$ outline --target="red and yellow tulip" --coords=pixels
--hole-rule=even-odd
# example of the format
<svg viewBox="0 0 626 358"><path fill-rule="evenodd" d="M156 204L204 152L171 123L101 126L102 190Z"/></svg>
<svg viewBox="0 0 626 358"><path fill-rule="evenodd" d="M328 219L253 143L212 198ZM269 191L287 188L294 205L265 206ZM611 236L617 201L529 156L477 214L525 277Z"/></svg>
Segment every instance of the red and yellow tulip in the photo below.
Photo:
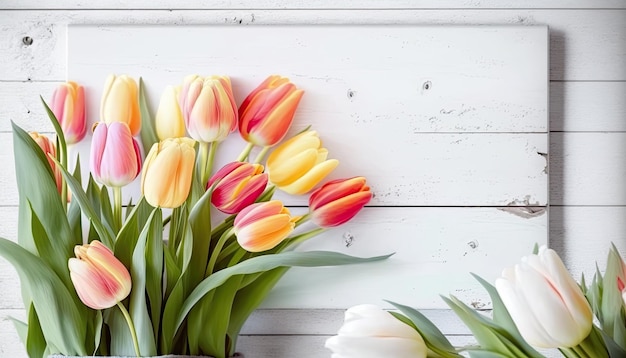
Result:
<svg viewBox="0 0 626 358"><path fill-rule="evenodd" d="M67 144L73 144L77 143L83 139L86 133L85 100L83 87L74 82L67 82L58 86L54 91L50 105L50 108L57 119L63 132Z"/></svg>
<svg viewBox="0 0 626 358"><path fill-rule="evenodd" d="M291 125L295 113L304 91L299 89L286 78L276 75L269 77L247 96L239 108L239 130L243 139L252 144L262 146L273 146L282 140Z"/></svg>
<svg viewBox="0 0 626 358"><path fill-rule="evenodd" d="M56 147L54 143L47 137L36 132L29 132L30 135L39 146L42 150L46 156L47 160L54 175L55 180L58 192L61 193L62 191L62 175L60 170L57 165L52 158L56 158Z"/></svg>
<svg viewBox="0 0 626 358"><path fill-rule="evenodd" d="M268 178L267 174L263 173L264 167L259 164L253 164L245 162L231 162L223 167L214 174L209 181L207 188L215 184L211 197L211 201L216 208L221 211L228 214L234 214L251 204L262 194L268 182Z"/></svg>
<svg viewBox="0 0 626 358"><path fill-rule="evenodd" d="M111 250L97 240L93 240L90 244L86 244L81 246L76 246L74 251L76 258L70 258L68 264L71 279L81 301L89 307L98 310L112 307L124 299L129 295L131 288L131 278L127 268L114 256Z"/></svg>
<svg viewBox="0 0 626 358"><path fill-rule="evenodd" d="M353 218L370 200L372 196L369 186L367 186L365 178L361 177L353 177L353 178L330 181L312 193L309 199L309 206L312 214L311 218L314 223L321 227L334 227L342 224Z"/></svg>
<svg viewBox="0 0 626 358"><path fill-rule="evenodd" d="M100 120L108 124L115 122L121 122L127 124L133 137L138 135L141 128L141 118L139 106L138 88L135 80L128 76L124 75L118 76L114 75L110 75L106 81L101 101L101 116Z"/></svg>
<svg viewBox="0 0 626 358"><path fill-rule="evenodd" d="M109 124L100 123L95 127L92 140L90 161L91 171L96 181L107 186L114 187L122 187L133 181L137 176L141 169L141 158L139 146L137 142L132 136L131 131L126 123L120 122L113 122Z"/></svg>
<svg viewBox="0 0 626 358"><path fill-rule="evenodd" d="M233 225L235 234L241 247L250 252L259 252L269 250L273 248L285 239L294 230L296 218L292 217L288 209L283 206L282 202L275 200L252 204L243 209L236 217Z"/></svg>

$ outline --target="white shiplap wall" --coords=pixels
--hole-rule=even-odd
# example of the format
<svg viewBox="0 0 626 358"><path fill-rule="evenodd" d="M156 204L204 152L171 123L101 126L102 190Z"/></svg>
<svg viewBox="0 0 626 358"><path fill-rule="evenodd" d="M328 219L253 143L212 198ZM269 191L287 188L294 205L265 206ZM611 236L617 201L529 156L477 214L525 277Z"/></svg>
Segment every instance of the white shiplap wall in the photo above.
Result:
<svg viewBox="0 0 626 358"><path fill-rule="evenodd" d="M626 251L626 187L622 182L626 169L626 101L626 3L615 0L588 1L558 0L549 2L523 1L482 1L478 0L424 1L395 0L379 1L311 1L295 6L288 1L272 0L260 4L250 1L137 1L131 5L121 1L105 0L94 3L79 0L65 1L4 0L0 5L0 131L7 134L11 119L29 130L49 128L38 101L38 94L49 95L58 82L65 78L65 24L230 24L234 26L257 24L379 24L548 25L550 29L550 229L550 245L560 253L575 276L593 273L596 259L602 267L610 241ZM240 342L240 350L252 357L321 357L329 355L322 347L326 336L334 333L340 324L340 311L315 310L280 312L267 310L258 312L249 323ZM4 318L0 323L0 355L8 357L25 356L11 323ZM15 295L3 295L0 300L0 316L21 315L19 295L13 285L14 273L1 273L0 287L15 290ZM9 205L13 190L3 187L0 196L1 237L16 237L16 228L12 226L15 208ZM464 343L466 330L445 311L428 312L455 341ZM34 40L29 47L21 41L27 35ZM0 153L0 163L10 163L10 158Z"/></svg>

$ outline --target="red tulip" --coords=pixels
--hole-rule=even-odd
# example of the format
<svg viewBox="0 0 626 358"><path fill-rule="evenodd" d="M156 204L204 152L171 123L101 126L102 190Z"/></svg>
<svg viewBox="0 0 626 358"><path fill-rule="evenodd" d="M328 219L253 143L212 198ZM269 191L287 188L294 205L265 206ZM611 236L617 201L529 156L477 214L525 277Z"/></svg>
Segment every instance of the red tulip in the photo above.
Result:
<svg viewBox="0 0 626 358"><path fill-rule="evenodd" d="M131 288L131 278L127 269L113 254L111 250L95 239L89 244L75 247L75 252L76 258L70 258L68 264L71 279L81 301L90 308L97 309L104 309L112 307L124 299L129 295Z"/></svg>
<svg viewBox="0 0 626 358"><path fill-rule="evenodd" d="M215 182L216 185L213 191L211 199L214 206L221 211L228 214L234 214L251 204L262 194L268 182L268 178L267 174L263 173L263 166L259 164L253 164L245 162L232 162L223 167L211 177L208 183L207 188L211 187Z"/></svg>
<svg viewBox="0 0 626 358"><path fill-rule="evenodd" d="M84 91L83 87L74 82L67 82L62 84L54 91L50 105L50 108L55 115L62 129L67 144L73 144L77 143L83 139L86 133L85 102Z"/></svg>
<svg viewBox="0 0 626 358"><path fill-rule="evenodd" d="M269 77L247 96L239 108L239 130L243 139L255 145L264 146L273 146L282 140L291 125L294 115L304 91L298 89L286 78L276 75Z"/></svg>
<svg viewBox="0 0 626 358"><path fill-rule="evenodd" d="M295 229L295 218L292 218L288 209L278 200L271 201L252 204L243 209L236 217L233 225L236 237L241 247L250 252L259 252L269 250L273 248L285 239Z"/></svg>
<svg viewBox="0 0 626 358"><path fill-rule="evenodd" d="M141 170L141 161L140 150L137 142L132 136L130 129L125 123L119 122L113 122L109 124L101 123L97 125L94 131L91 149L90 164L92 173L96 181L102 184L113 187L121 187L127 185L135 179Z"/></svg>
<svg viewBox="0 0 626 358"><path fill-rule="evenodd" d="M309 206L312 213L312 221L321 227L334 227L342 224L353 218L370 200L372 196L369 186L367 186L365 178L361 177L356 177L348 179L342 179L331 181L327 183L312 193L309 199Z"/></svg>

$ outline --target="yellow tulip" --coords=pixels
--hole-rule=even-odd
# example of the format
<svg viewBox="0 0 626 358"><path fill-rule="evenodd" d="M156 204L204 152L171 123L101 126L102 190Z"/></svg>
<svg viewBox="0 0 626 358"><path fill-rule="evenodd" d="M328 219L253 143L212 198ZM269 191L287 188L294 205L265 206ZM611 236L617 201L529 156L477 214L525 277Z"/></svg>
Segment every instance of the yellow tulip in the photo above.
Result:
<svg viewBox="0 0 626 358"><path fill-rule="evenodd" d="M182 112L178 103L178 95L176 89L172 86L167 86L161 97L155 120L156 130L159 140L163 140L169 138L183 137L185 134L185 123L183 117Z"/></svg>
<svg viewBox="0 0 626 358"><path fill-rule="evenodd" d="M267 167L269 174L269 181L275 185L280 189L290 194L299 195L305 194L311 190L319 183L339 164L338 160L333 159L327 160L328 153L327 149L321 147L322 144L316 131L306 131L299 134L280 145L269 155L267 162Z"/></svg>
<svg viewBox="0 0 626 358"><path fill-rule="evenodd" d="M154 207L175 208L183 204L187 198L191 187L192 177L195 159L195 151L194 147L195 141L189 138L184 137L182 138L170 138L153 145L145 160L141 183L141 191L148 203Z"/></svg>
<svg viewBox="0 0 626 358"><path fill-rule="evenodd" d="M138 135L141 127L141 117L139 107L138 89L135 80L128 76L124 75L119 76L111 75L106 80L101 101L101 120L108 124L115 122L122 122L127 124L133 136Z"/></svg>

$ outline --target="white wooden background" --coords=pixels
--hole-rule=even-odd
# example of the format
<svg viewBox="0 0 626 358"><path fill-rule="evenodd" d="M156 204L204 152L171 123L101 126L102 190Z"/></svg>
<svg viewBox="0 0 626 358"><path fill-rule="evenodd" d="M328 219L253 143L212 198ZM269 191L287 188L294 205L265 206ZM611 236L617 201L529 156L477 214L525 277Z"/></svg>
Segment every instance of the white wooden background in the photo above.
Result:
<svg viewBox="0 0 626 358"><path fill-rule="evenodd" d="M623 100L626 93L626 5L621 1L578 1L558 0L550 2L520 1L366 1L313 1L303 5L293 5L286 1L268 1L261 4L243 1L180 1L174 6L164 1L138 1L132 5L110 0L101 1L96 5L80 0L52 2L5 0L0 3L0 109L0 147L11 148L6 142L10 119L30 130L38 130L47 124L36 96L50 94L57 83L65 78L65 24L226 24L237 26L260 24L379 24L548 25L550 29L550 245L559 252L574 275L592 274L596 260L602 265L611 241L625 251L626 191L622 182L626 169L625 158L626 105ZM261 310L251 319L240 342L240 350L252 357L328 357L322 342L340 326L341 310ZM0 277L0 316L22 315L14 273L4 265ZM15 193L12 182L2 182L0 194L0 236L15 237ZM3 319L0 323L0 355L10 357L25 356L10 322ZM464 328L444 311L428 311L445 332L459 342L466 341ZM9 173L12 165L11 154L2 150L0 161ZM501 250L508 249L504 241Z"/></svg>

